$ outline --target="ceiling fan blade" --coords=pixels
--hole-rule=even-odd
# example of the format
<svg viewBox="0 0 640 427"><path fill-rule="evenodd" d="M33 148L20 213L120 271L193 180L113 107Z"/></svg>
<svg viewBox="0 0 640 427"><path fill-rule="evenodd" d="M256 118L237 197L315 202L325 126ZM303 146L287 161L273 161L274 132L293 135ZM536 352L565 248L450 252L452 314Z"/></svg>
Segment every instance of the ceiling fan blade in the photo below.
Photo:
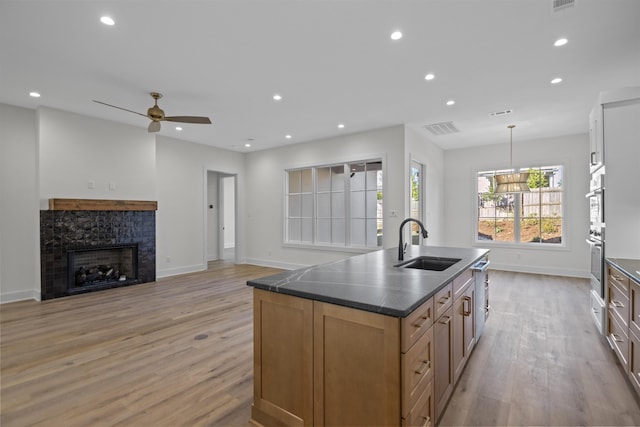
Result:
<svg viewBox="0 0 640 427"><path fill-rule="evenodd" d="M93 100L93 102L94 102L108 106L122 110L136 114L146 117L148 115L141 113L131 110L127 109L113 105L102 102L101 101Z"/></svg>
<svg viewBox="0 0 640 427"><path fill-rule="evenodd" d="M152 133L160 131L161 125L159 121L153 121L149 124L148 131L150 133Z"/></svg>
<svg viewBox="0 0 640 427"><path fill-rule="evenodd" d="M163 121L180 122L184 123L205 124L211 124L211 120L207 117L191 116L172 116L168 117L164 117Z"/></svg>

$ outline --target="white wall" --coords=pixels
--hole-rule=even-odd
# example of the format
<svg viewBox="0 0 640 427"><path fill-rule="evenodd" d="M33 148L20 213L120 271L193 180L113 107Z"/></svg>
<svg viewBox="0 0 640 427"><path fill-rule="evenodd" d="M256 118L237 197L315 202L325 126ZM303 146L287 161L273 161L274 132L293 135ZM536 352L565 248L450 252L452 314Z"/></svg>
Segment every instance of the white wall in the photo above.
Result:
<svg viewBox="0 0 640 427"><path fill-rule="evenodd" d="M38 187L36 112L32 110L0 104L0 302L5 302L23 299L39 298L40 290Z"/></svg>
<svg viewBox="0 0 640 427"><path fill-rule="evenodd" d="M81 198L131 200L156 200L155 137L142 127L136 127L84 116L59 110L42 107L38 109L39 128L40 186L41 207L46 210L48 198Z"/></svg>
<svg viewBox="0 0 640 427"><path fill-rule="evenodd" d="M588 277L589 267L589 248L585 241L588 234L589 222L588 203L584 195L588 192L589 174L588 166L589 152L588 134L577 135L514 143L514 167L525 166L540 166L560 164L564 166L564 175L563 179L565 218L563 229L566 245L560 248L540 249L533 245L526 248L487 243L475 244L476 192L476 172L484 170L508 167L509 144L501 144L472 148L445 151L444 156L445 177L444 194L448 195L445 200L445 246L477 246L489 248L492 267L507 270L581 277Z"/></svg>
<svg viewBox="0 0 640 427"><path fill-rule="evenodd" d="M405 205L403 188L404 184L404 126L395 126L382 129L330 138L247 154L246 159L247 182L251 183L247 195L247 256L249 262L289 268L319 264L345 258L354 254L337 251L283 247L284 170L289 168L327 164L383 156L384 173L383 177L384 205L385 216L383 225L384 231L383 241L384 247L397 246L397 228L403 218L400 214L394 218L389 217L388 212L393 209L404 213Z"/></svg>
<svg viewBox="0 0 640 427"><path fill-rule="evenodd" d="M443 246L445 241L444 216L445 199L444 194L444 151L416 130L407 126L405 130L405 182L404 186L406 195L405 212L404 218L409 215L410 187L410 173L412 160L425 165L424 209L425 225L430 237L426 240L426 246Z"/></svg>
<svg viewBox="0 0 640 427"><path fill-rule="evenodd" d="M244 154L228 151L158 135L156 139L156 162L158 197L158 207L156 229L157 276L161 277L206 269L207 258L205 250L206 230L205 224L207 207L207 171L211 170L223 173L238 174L238 190L241 195L244 190ZM239 218L238 238L242 242L244 238L243 219ZM244 258L243 245L236 245L239 261ZM240 213L245 209L243 199L239 197L238 204Z"/></svg>

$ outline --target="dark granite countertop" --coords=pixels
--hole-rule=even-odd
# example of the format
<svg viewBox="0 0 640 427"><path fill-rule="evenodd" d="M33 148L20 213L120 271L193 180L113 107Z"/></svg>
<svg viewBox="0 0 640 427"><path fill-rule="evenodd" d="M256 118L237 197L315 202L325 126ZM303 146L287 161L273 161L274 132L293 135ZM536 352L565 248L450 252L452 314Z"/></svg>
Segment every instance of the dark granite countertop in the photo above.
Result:
<svg viewBox="0 0 640 427"><path fill-rule="evenodd" d="M248 281L247 285L261 289L335 304L396 317L405 317L418 307L445 285L466 270L490 251L486 249L418 246L408 246L404 261L420 256L431 256L453 258L462 258L459 262L441 272L415 269L394 267L399 262L397 258L398 252L397 248L393 248L355 256L343 260L291 271Z"/></svg>
<svg viewBox="0 0 640 427"><path fill-rule="evenodd" d="M633 280L640 285L640 259L632 259L610 258L606 258L606 261L623 272Z"/></svg>

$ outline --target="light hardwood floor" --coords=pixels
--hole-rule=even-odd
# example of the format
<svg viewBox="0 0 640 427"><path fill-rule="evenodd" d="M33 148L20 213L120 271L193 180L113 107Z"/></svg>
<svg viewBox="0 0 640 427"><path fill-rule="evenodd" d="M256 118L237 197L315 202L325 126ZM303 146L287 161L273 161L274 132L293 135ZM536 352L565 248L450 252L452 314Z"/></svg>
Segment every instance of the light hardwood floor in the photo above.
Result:
<svg viewBox="0 0 640 427"><path fill-rule="evenodd" d="M42 302L26 301L0 305L0 426L247 426L253 392L252 367L252 310L251 289L244 284L248 279L276 273L276 269L214 261L209 271L162 279L157 282ZM588 318L588 282L584 280L491 271L490 275L492 312L484 335L473 352L440 425L640 425L640 408L613 355Z"/></svg>

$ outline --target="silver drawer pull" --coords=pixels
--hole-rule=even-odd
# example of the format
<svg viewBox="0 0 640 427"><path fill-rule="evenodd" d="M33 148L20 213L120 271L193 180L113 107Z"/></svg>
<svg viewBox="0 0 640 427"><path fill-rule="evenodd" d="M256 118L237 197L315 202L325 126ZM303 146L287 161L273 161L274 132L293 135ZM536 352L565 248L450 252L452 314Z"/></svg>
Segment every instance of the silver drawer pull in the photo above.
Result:
<svg viewBox="0 0 640 427"><path fill-rule="evenodd" d="M427 427L425 426L429 425L430 421L430 417L428 416L423 416L424 423L423 423L421 427Z"/></svg>
<svg viewBox="0 0 640 427"><path fill-rule="evenodd" d="M616 308L624 308L624 304L622 302L615 300L611 300L611 305Z"/></svg>
<svg viewBox="0 0 640 427"><path fill-rule="evenodd" d="M425 371L427 371L430 367L430 361L428 360L423 360L420 367L413 372L419 375L423 375Z"/></svg>
<svg viewBox="0 0 640 427"><path fill-rule="evenodd" d="M419 329L420 328L424 325L425 321L429 319L429 316L422 316L418 319L422 321L417 321L411 325Z"/></svg>
<svg viewBox="0 0 640 427"><path fill-rule="evenodd" d="M611 335L615 342L623 342L625 341L621 339L619 335L612 333Z"/></svg>
<svg viewBox="0 0 640 427"><path fill-rule="evenodd" d="M443 316L439 322L439 323L444 324L448 324L450 322L451 318L450 316Z"/></svg>
<svg viewBox="0 0 640 427"><path fill-rule="evenodd" d="M439 301L440 304L446 304L450 298L450 296L446 296L446 297L441 298Z"/></svg>

